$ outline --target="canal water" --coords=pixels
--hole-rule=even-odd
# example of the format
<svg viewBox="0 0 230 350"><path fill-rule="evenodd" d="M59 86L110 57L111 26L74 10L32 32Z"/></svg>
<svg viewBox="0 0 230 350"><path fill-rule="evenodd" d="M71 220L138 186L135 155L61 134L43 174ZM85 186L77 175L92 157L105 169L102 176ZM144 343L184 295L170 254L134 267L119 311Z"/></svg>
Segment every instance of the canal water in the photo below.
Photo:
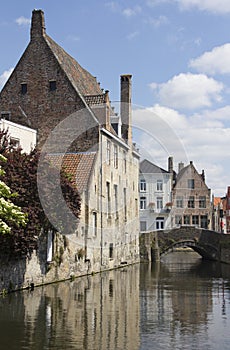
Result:
<svg viewBox="0 0 230 350"><path fill-rule="evenodd" d="M203 261L193 252L175 252L164 257L160 264L142 264L77 279L37 288L32 291L17 292L0 298L0 349L5 350L60 350L114 350L178 350L182 349L197 350L230 350L230 266L226 265Z"/></svg>

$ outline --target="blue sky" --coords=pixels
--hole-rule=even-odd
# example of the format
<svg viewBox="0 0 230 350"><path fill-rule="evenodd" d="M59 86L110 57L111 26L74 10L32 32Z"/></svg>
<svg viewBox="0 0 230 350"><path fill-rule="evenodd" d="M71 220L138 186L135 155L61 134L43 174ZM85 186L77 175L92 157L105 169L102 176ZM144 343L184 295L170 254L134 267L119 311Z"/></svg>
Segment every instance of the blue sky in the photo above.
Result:
<svg viewBox="0 0 230 350"><path fill-rule="evenodd" d="M0 43L1 47L0 70L0 88L2 87L10 72L15 66L29 41L31 12L35 8L44 10L47 33L85 68L101 82L101 87L109 90L111 101L119 101L119 75L128 73L133 75L133 100L134 110L133 117L134 137L143 157L146 157L163 168L167 168L167 157L173 155L175 171L180 160L186 164L191 160L200 173L204 168L208 186L216 196L224 196L228 185L230 185L230 97L230 0L128 0L124 1L92 0L44 1L24 0L20 2L9 0L1 4L0 23Z"/></svg>

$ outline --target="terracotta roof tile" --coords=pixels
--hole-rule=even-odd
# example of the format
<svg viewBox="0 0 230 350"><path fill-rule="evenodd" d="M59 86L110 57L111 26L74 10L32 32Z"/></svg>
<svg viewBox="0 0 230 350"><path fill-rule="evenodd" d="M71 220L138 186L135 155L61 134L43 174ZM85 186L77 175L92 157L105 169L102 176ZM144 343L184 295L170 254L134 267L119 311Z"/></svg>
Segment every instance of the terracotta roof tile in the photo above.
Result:
<svg viewBox="0 0 230 350"><path fill-rule="evenodd" d="M77 188L80 193L87 189L88 183L91 173L96 155L96 152L91 152L87 153L76 153L56 154L49 154L48 157L52 165L62 169L68 174L72 176Z"/></svg>
<svg viewBox="0 0 230 350"><path fill-rule="evenodd" d="M214 197L214 201L213 202L214 206L218 206L216 205L220 204L221 200L221 197Z"/></svg>

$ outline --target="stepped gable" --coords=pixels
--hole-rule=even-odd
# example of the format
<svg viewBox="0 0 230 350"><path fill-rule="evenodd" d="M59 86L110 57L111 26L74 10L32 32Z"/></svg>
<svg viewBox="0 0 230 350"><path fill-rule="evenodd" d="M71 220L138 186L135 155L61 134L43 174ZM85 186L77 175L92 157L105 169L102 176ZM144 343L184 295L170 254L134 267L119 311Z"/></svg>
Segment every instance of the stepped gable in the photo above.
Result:
<svg viewBox="0 0 230 350"><path fill-rule="evenodd" d="M140 172L144 174L145 173L167 173L169 172L165 170L145 159L146 160L143 160L140 164Z"/></svg>
<svg viewBox="0 0 230 350"><path fill-rule="evenodd" d="M47 156L52 166L57 167L63 170L67 174L72 176L73 182L76 186L77 190L81 193L87 189L88 182L91 174L96 156L96 152L87 152L85 153L76 153L56 154L50 154Z"/></svg>

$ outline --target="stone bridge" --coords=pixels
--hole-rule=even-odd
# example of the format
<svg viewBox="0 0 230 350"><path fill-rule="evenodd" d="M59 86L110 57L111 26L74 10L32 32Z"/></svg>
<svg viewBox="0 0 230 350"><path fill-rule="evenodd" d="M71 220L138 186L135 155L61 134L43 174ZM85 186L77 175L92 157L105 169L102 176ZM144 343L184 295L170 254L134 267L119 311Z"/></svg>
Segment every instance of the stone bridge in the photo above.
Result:
<svg viewBox="0 0 230 350"><path fill-rule="evenodd" d="M226 263L230 263L230 234L223 234L212 231L191 226L182 226L179 228L175 228L170 230L150 231L140 233L140 251L141 261L158 261L162 255L166 254L178 247L190 247L205 259L217 261Z"/></svg>

